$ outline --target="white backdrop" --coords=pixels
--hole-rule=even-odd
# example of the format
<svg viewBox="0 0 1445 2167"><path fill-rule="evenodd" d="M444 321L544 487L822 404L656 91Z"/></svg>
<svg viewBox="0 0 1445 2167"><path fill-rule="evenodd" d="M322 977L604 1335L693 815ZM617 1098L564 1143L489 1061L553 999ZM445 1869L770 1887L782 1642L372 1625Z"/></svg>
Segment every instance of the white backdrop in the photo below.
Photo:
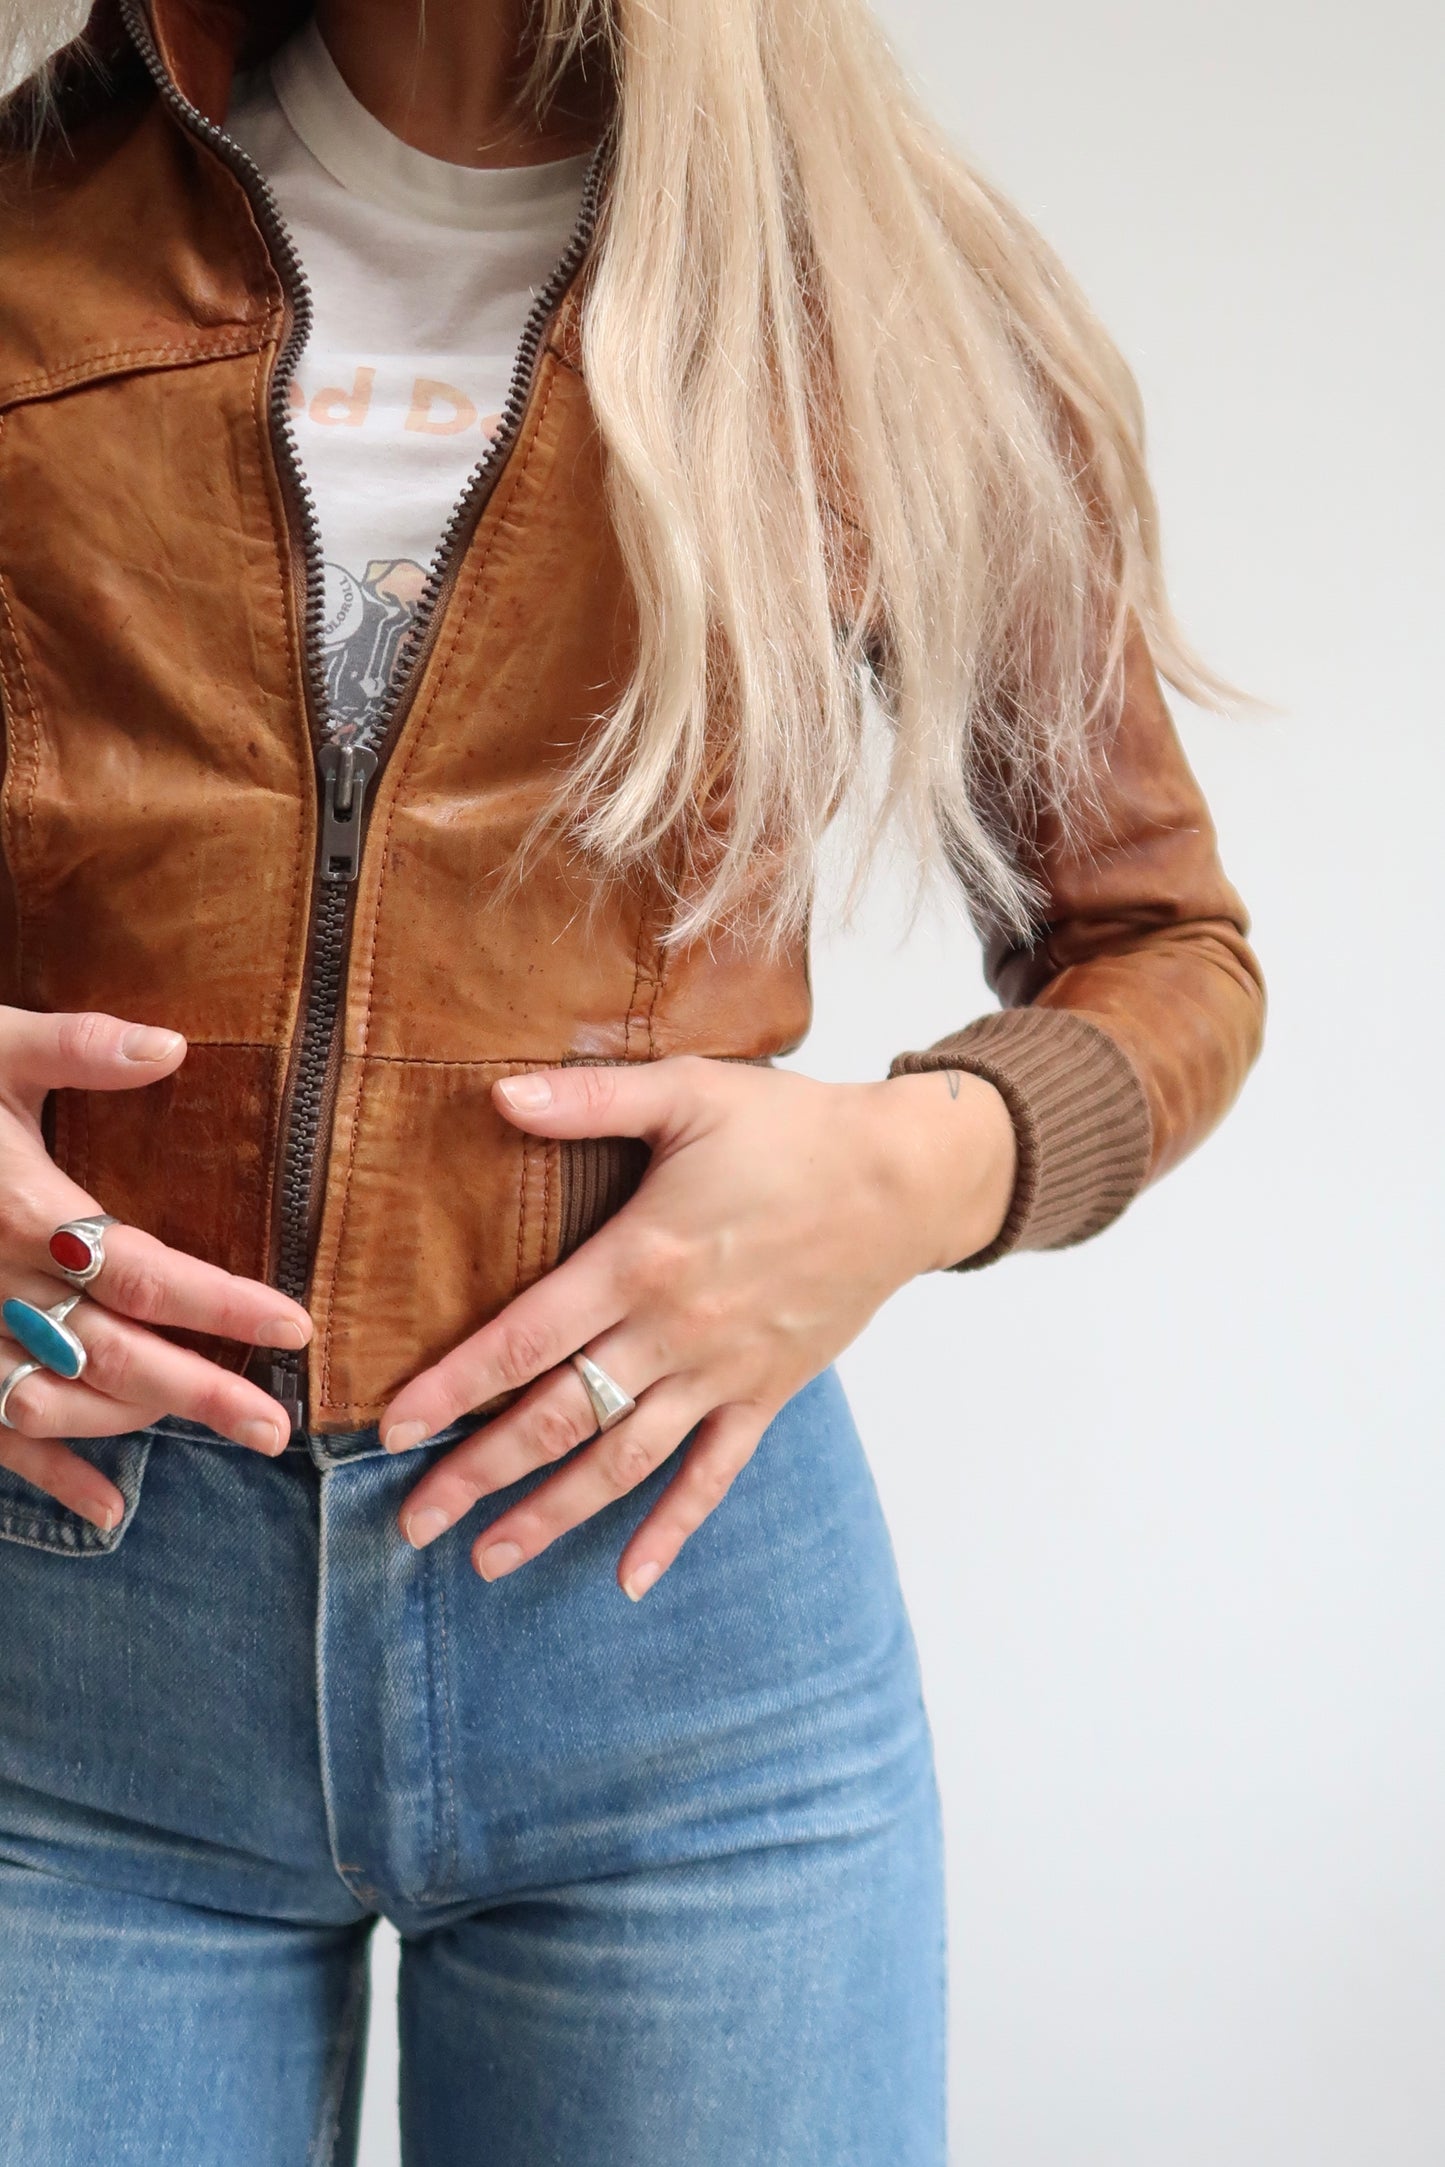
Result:
<svg viewBox="0 0 1445 2167"><path fill-rule="evenodd" d="M1441 589L1442 17L1426 0L1034 0L983 9L948 0L882 0L884 16L956 135L1060 247L1136 366L1146 395L1170 570L1184 624L1216 665L1286 709L1280 720L1180 719L1254 922L1273 997L1267 1054L1226 1128L1107 1235L1073 1252L916 1284L893 1303L842 1364L887 1505L924 1660L951 1837L955 2161L968 2167L1439 2167L1445 2146L1445 1476L1439 1384L1441 781L1436 645ZM881 892L851 936L818 944L818 1020L803 1066L857 1078L986 1005L966 927L938 920L896 946L897 911ZM392 1950L379 1948L365 2167L393 2162Z"/></svg>
<svg viewBox="0 0 1445 2167"><path fill-rule="evenodd" d="M1253 919L1273 998L1266 1058L1223 1132L1094 1244L907 1289L842 1363L888 1510L926 1670L951 1843L955 2162L969 2167L1438 2167L1445 2149L1445 1435L1437 1380L1445 1166L1438 1141L1441 757L1433 667L1442 588L1440 386L1445 34L1431 0L1027 0L983 10L952 0L878 0L885 18L957 137L1039 222L1087 287L1142 378L1175 595L1187 629L1222 670L1284 706L1281 720L1180 719ZM863 1077L986 1005L967 928L940 917L897 946L897 907L883 888L851 934L818 943L818 1024L800 1065L833 1077ZM363 2165L394 2166L394 1939L379 1939Z"/></svg>

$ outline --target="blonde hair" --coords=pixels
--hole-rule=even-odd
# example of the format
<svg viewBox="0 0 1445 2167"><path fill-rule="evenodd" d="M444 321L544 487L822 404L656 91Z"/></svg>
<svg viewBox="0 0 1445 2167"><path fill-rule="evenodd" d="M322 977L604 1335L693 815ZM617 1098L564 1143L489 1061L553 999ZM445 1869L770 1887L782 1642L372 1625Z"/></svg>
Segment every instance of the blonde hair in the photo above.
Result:
<svg viewBox="0 0 1445 2167"><path fill-rule="evenodd" d="M636 603L636 664L621 697L598 719L553 808L604 874L663 869L673 886L673 938L689 939L726 920L768 940L798 931L806 917L821 836L858 777L866 684L875 688L888 724L887 774L859 859L892 829L922 872L946 865L962 875L977 916L1025 934L1037 909L1025 841L1043 815L1074 831L1089 801L1101 736L1118 707L1131 616L1167 680L1210 703L1226 690L1187 650L1168 608L1135 379L1073 281L1029 222L963 161L924 108L863 0L535 0L524 95L540 113L571 68L603 66L613 82L614 156L581 319L585 375L605 451L609 507ZM32 61L62 36L75 12L0 0L0 62Z"/></svg>

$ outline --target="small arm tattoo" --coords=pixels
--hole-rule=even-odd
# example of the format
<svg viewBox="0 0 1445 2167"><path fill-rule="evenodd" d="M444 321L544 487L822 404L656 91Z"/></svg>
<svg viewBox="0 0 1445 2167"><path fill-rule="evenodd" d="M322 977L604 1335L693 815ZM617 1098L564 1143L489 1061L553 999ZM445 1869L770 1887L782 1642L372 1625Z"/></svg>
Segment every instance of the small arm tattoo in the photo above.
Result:
<svg viewBox="0 0 1445 2167"><path fill-rule="evenodd" d="M945 1071L945 1077L950 1095L954 1099L958 1098L960 1087L960 1076L958 1072L951 1070Z"/></svg>

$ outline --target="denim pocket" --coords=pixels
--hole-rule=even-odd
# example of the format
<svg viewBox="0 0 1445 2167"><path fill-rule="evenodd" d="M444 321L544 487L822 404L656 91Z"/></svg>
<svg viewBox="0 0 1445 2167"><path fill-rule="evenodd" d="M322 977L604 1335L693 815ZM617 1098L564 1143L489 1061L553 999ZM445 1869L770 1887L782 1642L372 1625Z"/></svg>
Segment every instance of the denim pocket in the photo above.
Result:
<svg viewBox="0 0 1445 2167"><path fill-rule="evenodd" d="M0 1538L67 1556L105 1555L117 1548L134 1516L154 1432L148 1429L113 1436L61 1440L94 1465L118 1487L125 1501L121 1520L106 1532L6 1467L0 1465Z"/></svg>

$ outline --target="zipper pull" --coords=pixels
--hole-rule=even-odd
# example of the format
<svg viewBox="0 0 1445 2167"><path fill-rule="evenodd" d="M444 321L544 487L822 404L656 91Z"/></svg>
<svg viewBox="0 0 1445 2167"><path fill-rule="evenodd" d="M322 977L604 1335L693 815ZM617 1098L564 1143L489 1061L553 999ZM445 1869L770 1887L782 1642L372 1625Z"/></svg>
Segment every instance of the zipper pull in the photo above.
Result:
<svg viewBox="0 0 1445 2167"><path fill-rule="evenodd" d="M288 1358L284 1356L273 1360L270 1365L269 1392L280 1404L288 1419L293 1439L300 1431L304 1418L299 1379L299 1360L294 1356Z"/></svg>
<svg viewBox="0 0 1445 2167"><path fill-rule="evenodd" d="M354 881L359 873L365 793L378 765L374 752L349 742L330 741L322 746L317 757L322 783L322 832L320 870L323 881L338 883Z"/></svg>

